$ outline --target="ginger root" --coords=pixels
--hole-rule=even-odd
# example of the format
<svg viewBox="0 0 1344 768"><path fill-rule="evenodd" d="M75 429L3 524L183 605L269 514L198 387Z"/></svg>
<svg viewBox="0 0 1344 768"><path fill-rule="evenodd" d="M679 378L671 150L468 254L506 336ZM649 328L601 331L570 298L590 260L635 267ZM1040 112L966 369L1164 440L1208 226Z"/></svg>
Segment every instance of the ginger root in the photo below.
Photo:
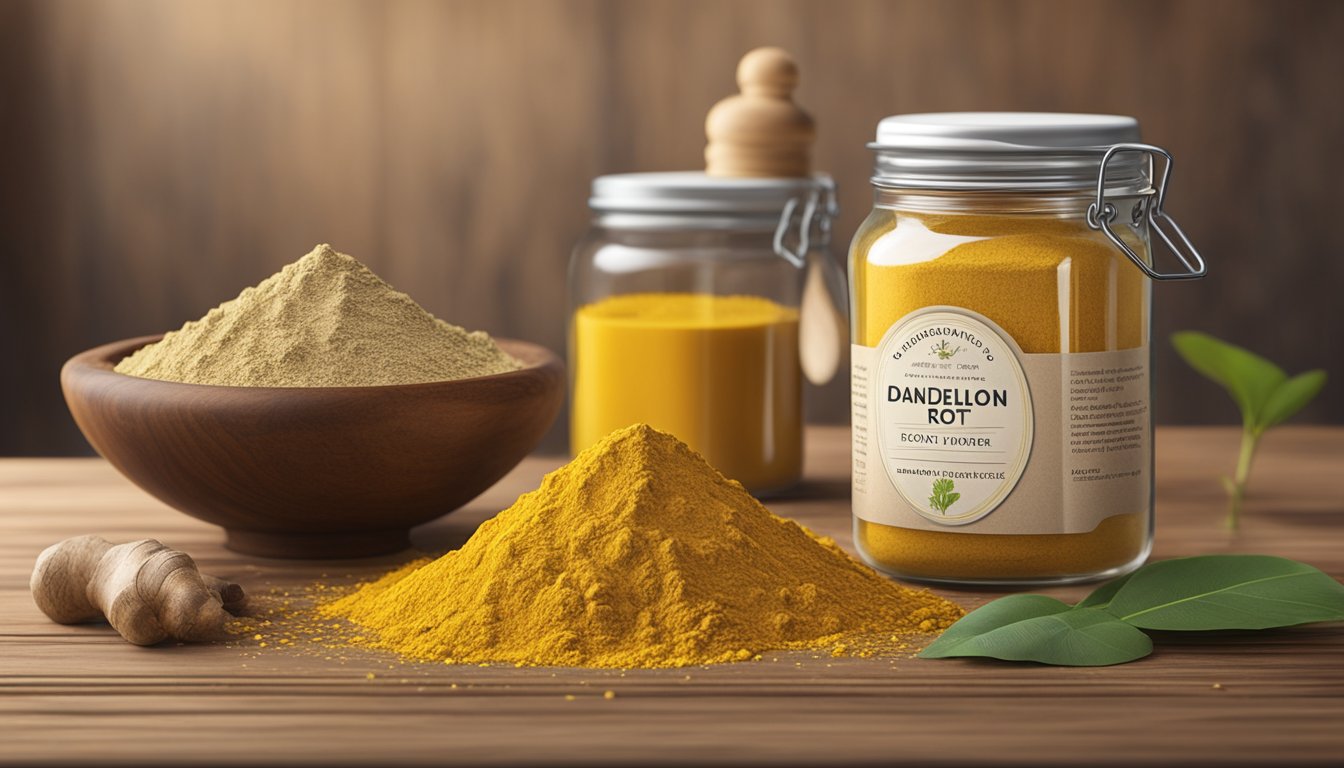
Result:
<svg viewBox="0 0 1344 768"><path fill-rule="evenodd" d="M200 573L192 557L149 539L114 545L98 536L73 537L47 548L38 556L29 585L36 605L52 620L65 625L104 619L128 641L146 647L170 638L185 641L209 639L222 634L229 612L238 612L246 598L240 585Z"/></svg>

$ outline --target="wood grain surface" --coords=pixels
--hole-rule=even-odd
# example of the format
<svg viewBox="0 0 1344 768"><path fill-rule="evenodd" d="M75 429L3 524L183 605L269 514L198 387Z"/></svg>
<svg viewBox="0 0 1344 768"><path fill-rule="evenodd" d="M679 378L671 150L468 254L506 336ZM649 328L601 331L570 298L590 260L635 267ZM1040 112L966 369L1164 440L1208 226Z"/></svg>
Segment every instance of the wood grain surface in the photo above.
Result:
<svg viewBox="0 0 1344 768"><path fill-rule="evenodd" d="M1209 637L1161 637L1154 657L1117 668L1073 669L966 660L838 659L781 653L759 662L680 670L626 672L407 664L367 652L338 657L258 646L246 638L234 644L135 648L102 627L61 627L46 621L31 603L25 586L34 556L45 546L67 536L96 531L117 540L155 536L196 556L205 570L237 580L262 598L297 592L313 580L349 581L380 572L398 559L313 563L252 559L224 551L221 531L170 510L140 492L98 459L0 461L0 762L117 762L133 764L622 764L634 761L671 765L741 763L798 764L1337 764L1344 747L1344 629L1339 624ZM1159 430L1157 557L1236 551L1271 553L1311 562L1339 578L1344 570L1344 428L1288 428L1268 436L1254 478L1244 529L1234 537L1219 527L1223 501L1216 476L1232 461L1237 435L1228 429ZM771 502L769 506L849 545L848 434L825 427L809 432L807 483L796 497ZM533 457L466 509L414 532L415 544L431 552L456 546L484 519L533 486L559 460ZM995 596L994 592L943 591L969 608ZM1042 590L1072 600L1088 587Z"/></svg>
<svg viewBox="0 0 1344 768"><path fill-rule="evenodd" d="M456 2L340 0L5 0L0 6L0 261L0 402L22 404L0 409L0 454L88 453L53 386L65 358L104 342L177 328L325 241L356 256L442 318L562 351L565 342L565 272L570 250L587 226L589 180L603 173L701 168L705 113L733 91L736 60L753 46L776 43L793 51L802 69L797 99L819 122L814 167L834 173L842 196L835 250L839 255L869 208L871 155L864 147L882 116L903 112L988 109L1119 112L1139 117L1146 137L1177 157L1168 208L1209 258L1208 279L1155 290L1156 414L1161 423L1234 422L1233 409L1176 360L1164 340L1173 329L1207 329L1273 355L1292 370L1323 366L1344 381L1344 339L1333 297L1344 280L1344 233L1334 213L1344 109L1338 82L1344 63L1344 3L1327 0L1136 0L1122 4L1068 0L460 0ZM844 376L808 396L812 418L843 422L849 413ZM1306 419L1344 423L1344 398L1324 397Z"/></svg>

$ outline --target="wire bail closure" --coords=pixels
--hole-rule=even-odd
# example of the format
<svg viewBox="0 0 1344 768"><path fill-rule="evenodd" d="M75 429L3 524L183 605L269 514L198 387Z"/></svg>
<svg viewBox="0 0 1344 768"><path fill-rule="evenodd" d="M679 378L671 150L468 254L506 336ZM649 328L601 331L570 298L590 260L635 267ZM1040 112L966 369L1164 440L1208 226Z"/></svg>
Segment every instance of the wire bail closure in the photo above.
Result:
<svg viewBox="0 0 1344 768"><path fill-rule="evenodd" d="M823 243L828 242L833 218L838 212L834 182L829 177L819 176L814 179L818 187L807 195L799 213L801 198L795 197L788 200L775 230L773 241L773 251L800 269L806 266L807 255L811 247L813 224L817 227L819 238ZM794 245L790 245L790 233L796 229L796 237L791 238Z"/></svg>
<svg viewBox="0 0 1344 768"><path fill-rule="evenodd" d="M1086 216L1088 227L1102 230L1112 243L1149 277L1155 280L1181 280L1202 278L1207 272L1205 261L1180 227L1163 209L1167 187L1173 165L1172 154L1157 146L1137 143L1121 143L1109 147L1102 159L1098 175L1096 201L1089 205ZM1116 206L1105 200L1106 177L1108 165L1113 157L1121 152L1141 152L1147 155L1149 178L1154 178L1155 168L1154 159L1159 155L1165 159L1160 178L1156 180L1156 198L1148 203L1142 203L1135 209L1134 218L1136 223L1145 215L1151 230L1156 232L1167 247L1187 269L1182 272L1159 272L1144 260L1115 233L1110 226L1117 214Z"/></svg>

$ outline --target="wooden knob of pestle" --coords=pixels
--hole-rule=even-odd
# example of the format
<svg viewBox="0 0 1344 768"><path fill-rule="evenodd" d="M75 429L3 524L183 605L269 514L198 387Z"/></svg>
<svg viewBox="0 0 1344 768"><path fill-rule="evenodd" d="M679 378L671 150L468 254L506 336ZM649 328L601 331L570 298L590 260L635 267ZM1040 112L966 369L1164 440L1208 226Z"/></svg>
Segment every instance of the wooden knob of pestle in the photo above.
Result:
<svg viewBox="0 0 1344 768"><path fill-rule="evenodd" d="M815 126L811 117L793 102L792 94L799 81L798 67L790 54L777 47L761 47L748 52L739 63L737 77L740 93L718 102L706 117L706 174L713 176L746 177L805 177L809 175L811 145L815 137Z"/></svg>

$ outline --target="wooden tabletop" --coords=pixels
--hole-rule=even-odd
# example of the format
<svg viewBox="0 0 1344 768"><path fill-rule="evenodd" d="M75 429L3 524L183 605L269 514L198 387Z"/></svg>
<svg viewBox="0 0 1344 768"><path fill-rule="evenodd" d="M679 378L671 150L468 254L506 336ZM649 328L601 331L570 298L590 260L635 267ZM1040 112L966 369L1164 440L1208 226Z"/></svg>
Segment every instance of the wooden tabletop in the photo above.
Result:
<svg viewBox="0 0 1344 768"><path fill-rule="evenodd" d="M174 512L135 488L99 459L0 459L0 762L109 761L137 764L550 763L904 763L923 764L1336 763L1344 757L1344 625L1322 625L1259 633L1224 633L1215 638L1163 637L1150 659L1110 668L1056 668L979 660L835 659L798 653L709 668L629 672L408 664L368 652L337 657L252 643L136 648L104 626L64 627L49 623L31 603L26 585L34 556L49 543L91 531L119 541L152 536L195 555L206 571L238 580L255 595L299 594L312 580L349 581L381 572L399 559L332 563L264 561L227 552L217 529ZM1236 432L1222 429L1162 429L1158 435L1157 558L1213 552L1260 552L1295 558L1344 577L1344 428L1292 427L1266 437L1241 533L1232 536L1219 525L1224 505L1217 476L1235 459ZM807 483L797 497L770 502L770 508L850 545L847 430L821 427L809 433ZM538 482L560 459L534 457L465 509L416 531L416 545L430 551L456 547L482 521ZM941 591L970 608L994 596L991 592ZM1037 590L1074 600L1088 587Z"/></svg>

